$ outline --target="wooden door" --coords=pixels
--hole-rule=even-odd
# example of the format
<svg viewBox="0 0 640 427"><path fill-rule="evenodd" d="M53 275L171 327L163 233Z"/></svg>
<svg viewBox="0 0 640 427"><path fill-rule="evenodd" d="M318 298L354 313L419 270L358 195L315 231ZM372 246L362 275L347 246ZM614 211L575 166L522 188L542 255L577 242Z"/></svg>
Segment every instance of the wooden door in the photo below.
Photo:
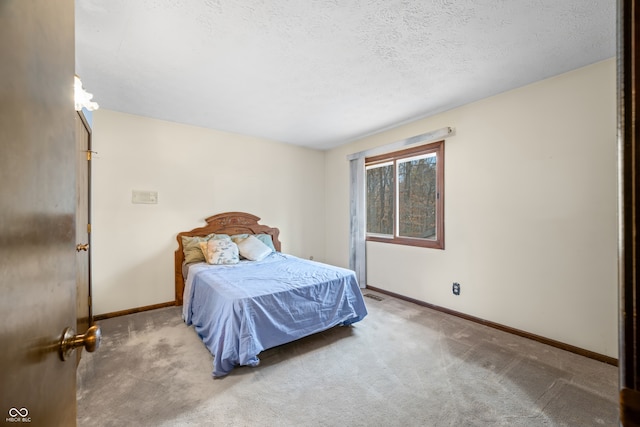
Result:
<svg viewBox="0 0 640 427"><path fill-rule="evenodd" d="M0 420L5 420L7 425L56 426L73 426L76 422L76 367L73 361L63 362L57 353L63 328L76 325L75 216L76 209L75 190L76 170L73 97L74 57L74 0L1 0L0 6L0 305Z"/></svg>
<svg viewBox="0 0 640 427"><path fill-rule="evenodd" d="M78 112L75 117L77 171L76 192L76 276L77 314L76 333L84 334L92 322L91 298L90 239L90 177L91 137L90 128L82 112ZM78 351L78 362L82 351Z"/></svg>

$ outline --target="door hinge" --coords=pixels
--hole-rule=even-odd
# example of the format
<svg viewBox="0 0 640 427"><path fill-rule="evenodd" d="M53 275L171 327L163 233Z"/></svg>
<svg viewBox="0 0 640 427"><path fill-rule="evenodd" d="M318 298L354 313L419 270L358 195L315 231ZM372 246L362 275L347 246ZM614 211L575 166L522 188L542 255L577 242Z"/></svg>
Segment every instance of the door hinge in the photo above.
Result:
<svg viewBox="0 0 640 427"><path fill-rule="evenodd" d="M86 151L87 155L87 160L90 161L92 160L92 154L97 154L97 152L89 150Z"/></svg>
<svg viewBox="0 0 640 427"><path fill-rule="evenodd" d="M92 300L90 295L88 298L88 305L90 308L92 304Z"/></svg>
<svg viewBox="0 0 640 427"><path fill-rule="evenodd" d="M89 222L87 225L87 233L91 233L91 225Z"/></svg>

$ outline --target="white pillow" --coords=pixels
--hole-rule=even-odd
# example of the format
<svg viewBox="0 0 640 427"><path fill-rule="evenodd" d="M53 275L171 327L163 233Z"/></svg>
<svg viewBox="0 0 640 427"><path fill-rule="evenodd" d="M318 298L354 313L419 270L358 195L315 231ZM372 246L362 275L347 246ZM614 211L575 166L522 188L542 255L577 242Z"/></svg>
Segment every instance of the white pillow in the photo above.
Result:
<svg viewBox="0 0 640 427"><path fill-rule="evenodd" d="M265 244L253 235L250 236L242 240L237 243L240 255L252 261L259 261L263 259L272 253L272 249Z"/></svg>
<svg viewBox="0 0 640 427"><path fill-rule="evenodd" d="M239 253L238 246L228 238L226 239L211 239L206 242L200 242L199 244L207 263L216 265L225 264L235 264L239 262Z"/></svg>

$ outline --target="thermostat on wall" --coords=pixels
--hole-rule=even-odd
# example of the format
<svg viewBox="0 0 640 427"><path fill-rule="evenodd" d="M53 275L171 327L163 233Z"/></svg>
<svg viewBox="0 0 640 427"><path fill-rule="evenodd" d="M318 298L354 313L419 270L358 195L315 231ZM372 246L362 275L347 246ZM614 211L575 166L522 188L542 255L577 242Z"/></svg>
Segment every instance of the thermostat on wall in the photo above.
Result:
<svg viewBox="0 0 640 427"><path fill-rule="evenodd" d="M132 190L132 203L137 204L158 204L158 191L146 191Z"/></svg>

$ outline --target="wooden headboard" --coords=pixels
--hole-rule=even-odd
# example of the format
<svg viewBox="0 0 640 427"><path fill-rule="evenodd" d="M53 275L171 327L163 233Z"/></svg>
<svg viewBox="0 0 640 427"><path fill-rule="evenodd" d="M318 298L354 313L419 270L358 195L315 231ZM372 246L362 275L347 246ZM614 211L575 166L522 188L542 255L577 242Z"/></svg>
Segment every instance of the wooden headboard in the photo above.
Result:
<svg viewBox="0 0 640 427"><path fill-rule="evenodd" d="M281 243L279 240L279 229L264 225L258 224L260 218L252 214L240 212L229 212L219 214L206 218L207 225L188 231L181 232L177 234L178 249L175 252L175 299L176 305L182 305L184 288L185 285L182 271L182 267L184 260L184 255L182 241L182 236L206 236L212 233L233 235L238 234L267 234L271 235L274 246L277 251L281 251Z"/></svg>

